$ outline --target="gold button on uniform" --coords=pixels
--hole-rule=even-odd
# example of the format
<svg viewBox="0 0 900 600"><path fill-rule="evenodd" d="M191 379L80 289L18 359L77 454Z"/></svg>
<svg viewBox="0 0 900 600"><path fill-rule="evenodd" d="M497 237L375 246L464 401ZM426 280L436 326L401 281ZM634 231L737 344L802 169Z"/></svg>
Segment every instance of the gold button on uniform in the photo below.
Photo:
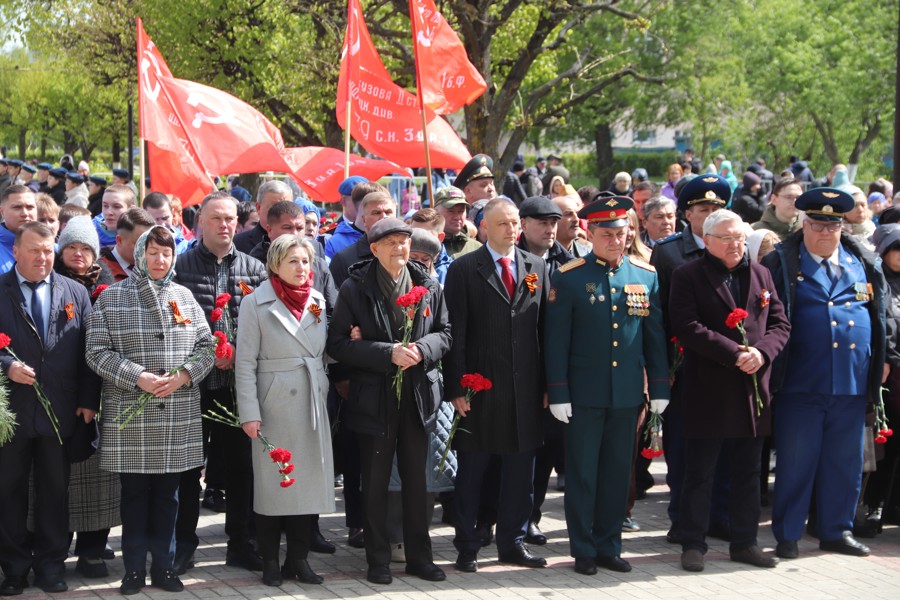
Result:
<svg viewBox="0 0 900 600"><path fill-rule="evenodd" d="M616 293L616 288L611 288L611 293Z"/></svg>
<svg viewBox="0 0 900 600"><path fill-rule="evenodd" d="M854 343L853 342L850 346L850 349L854 349L856 348L856 344Z"/></svg>
<svg viewBox="0 0 900 600"><path fill-rule="evenodd" d="M618 328L618 323L613 323L613 328L616 329Z"/></svg>
<svg viewBox="0 0 900 600"><path fill-rule="evenodd" d="M846 303L845 301L845 306L848 307L852 306L851 305L851 302L847 301Z"/></svg>
<svg viewBox="0 0 900 600"><path fill-rule="evenodd" d="M613 311L617 311L617 306L613 305L612 308Z"/></svg>
<svg viewBox="0 0 900 600"><path fill-rule="evenodd" d="M833 348L838 348L838 343L836 342L834 343L833 344Z"/></svg>
<svg viewBox="0 0 900 600"><path fill-rule="evenodd" d="M613 361L612 364L613 367L617 367L617 361Z"/></svg>
<svg viewBox="0 0 900 600"><path fill-rule="evenodd" d="M831 324L832 328L833 327L837 326L837 322L836 321L832 321Z"/></svg>
<svg viewBox="0 0 900 600"><path fill-rule="evenodd" d="M829 301L828 304L828 306L834 306L834 302L833 301Z"/></svg>
<svg viewBox="0 0 900 600"><path fill-rule="evenodd" d="M855 326L854 325L854 320L853 322L852 320L848 322L848 325L851 327Z"/></svg>
<svg viewBox="0 0 900 600"><path fill-rule="evenodd" d="M618 342L616 341L614 341L613 344L614 347L617 347L618 346Z"/></svg>

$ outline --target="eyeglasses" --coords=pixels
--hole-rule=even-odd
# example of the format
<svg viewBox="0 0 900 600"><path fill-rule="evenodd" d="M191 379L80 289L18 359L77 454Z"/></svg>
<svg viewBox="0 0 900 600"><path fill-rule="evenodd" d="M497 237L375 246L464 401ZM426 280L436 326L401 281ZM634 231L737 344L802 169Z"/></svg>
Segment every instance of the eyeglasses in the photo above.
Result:
<svg viewBox="0 0 900 600"><path fill-rule="evenodd" d="M826 231L833 233L839 231L841 228L841 222L816 222L810 219L806 221L813 232L819 233Z"/></svg>
<svg viewBox="0 0 900 600"><path fill-rule="evenodd" d="M712 234L706 234L712 237L716 238L725 244L728 245L735 243L744 243L747 237L743 235L731 236L723 236Z"/></svg>

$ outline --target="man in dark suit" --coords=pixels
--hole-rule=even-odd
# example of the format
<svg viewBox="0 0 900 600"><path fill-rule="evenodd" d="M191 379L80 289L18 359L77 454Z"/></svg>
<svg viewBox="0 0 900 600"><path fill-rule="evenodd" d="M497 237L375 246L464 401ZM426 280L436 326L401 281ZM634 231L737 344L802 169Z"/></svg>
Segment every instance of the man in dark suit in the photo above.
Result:
<svg viewBox="0 0 900 600"><path fill-rule="evenodd" d="M703 227L706 252L701 259L682 265L673 274L669 313L673 331L684 348L682 412L684 417L685 475L682 492L679 531L683 545L682 566L687 571L703 571L714 473L720 456L730 457L731 491L729 502L729 520L731 524L730 560L762 567L774 567L778 560L763 553L756 542L760 513L760 459L764 439L771 431L771 416L768 385L771 365L787 342L791 328L782 304L774 293L774 284L768 269L747 259L741 216L723 209L708 216ZM750 314L743 320L748 346L739 331L726 325L729 314L738 307Z"/></svg>
<svg viewBox="0 0 900 600"><path fill-rule="evenodd" d="M543 567L547 561L531 554L524 542L533 501L534 454L542 441L542 407L545 397L541 335L549 276L545 261L515 247L519 229L519 214L514 204L506 199L493 199L485 206L484 219L489 241L484 247L454 260L448 272L446 283L447 302L451 317L453 344L445 364L445 398L453 402L462 417L460 433L455 437L454 446L458 451L458 469L456 481L457 512L455 546L459 553L455 566L464 572L477 571L477 552L483 543L476 530L483 479L492 457L498 457L501 465L500 507L496 539L500 561L531 567ZM478 394L470 405L459 380L464 374L477 372L493 381L492 389Z"/></svg>
<svg viewBox="0 0 900 600"><path fill-rule="evenodd" d="M268 211L276 203L287 201L293 201L293 194L288 185L281 181L273 180L262 183L257 191L256 210L259 216L259 221L255 227L234 236L234 246L238 251L249 254L254 247L266 238L266 228Z"/></svg>
<svg viewBox="0 0 900 600"><path fill-rule="evenodd" d="M18 417L13 440L0 448L0 558L5 578L0 588L0 595L17 595L28 585L27 572L33 568L36 575L35 584L47 593L66 592L64 563L69 545L68 522L68 494L69 462L64 441L72 435L78 419L90 424L100 405L100 380L85 363L85 324L91 309L90 299L84 286L53 272L54 238L52 230L41 222L28 222L17 231L14 248L16 266L0 278L0 331L10 337L9 347L21 360L13 359L9 352L0 351L0 367L10 380L10 408ZM34 470L34 538L30 540L26 527L29 502L29 479ZM34 382L39 383L50 402L58 423L56 428L35 395Z"/></svg>

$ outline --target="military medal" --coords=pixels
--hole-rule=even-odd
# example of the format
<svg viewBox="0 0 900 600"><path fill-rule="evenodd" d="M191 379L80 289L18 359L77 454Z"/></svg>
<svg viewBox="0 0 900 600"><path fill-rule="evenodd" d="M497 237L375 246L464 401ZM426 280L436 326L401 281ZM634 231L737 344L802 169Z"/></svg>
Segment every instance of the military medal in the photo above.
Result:
<svg viewBox="0 0 900 600"><path fill-rule="evenodd" d="M858 301L865 302L870 301L873 295L871 286L872 285L864 282L858 282L854 284L854 288L856 295L856 300Z"/></svg>

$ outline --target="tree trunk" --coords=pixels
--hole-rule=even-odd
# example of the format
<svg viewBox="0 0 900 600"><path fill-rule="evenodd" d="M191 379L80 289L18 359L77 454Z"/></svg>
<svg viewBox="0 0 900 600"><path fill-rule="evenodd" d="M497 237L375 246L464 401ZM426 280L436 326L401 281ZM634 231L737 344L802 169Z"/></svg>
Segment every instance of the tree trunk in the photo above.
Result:
<svg viewBox="0 0 900 600"><path fill-rule="evenodd" d="M608 185L603 182L611 182L615 172L613 151L612 144L612 133L610 125L606 123L596 125L594 133L594 138L597 160L598 185L602 190Z"/></svg>
<svg viewBox="0 0 900 600"><path fill-rule="evenodd" d="M121 164L121 150L120 141L118 136L114 136L112 140L112 147L111 151L113 164Z"/></svg>
<svg viewBox="0 0 900 600"><path fill-rule="evenodd" d="M28 131L27 128L21 128L19 131L18 140L19 156L22 161L26 160L27 142L27 135Z"/></svg>
<svg viewBox="0 0 900 600"><path fill-rule="evenodd" d="M40 141L40 160L44 163L46 160L47 141L46 138L42 133Z"/></svg>

